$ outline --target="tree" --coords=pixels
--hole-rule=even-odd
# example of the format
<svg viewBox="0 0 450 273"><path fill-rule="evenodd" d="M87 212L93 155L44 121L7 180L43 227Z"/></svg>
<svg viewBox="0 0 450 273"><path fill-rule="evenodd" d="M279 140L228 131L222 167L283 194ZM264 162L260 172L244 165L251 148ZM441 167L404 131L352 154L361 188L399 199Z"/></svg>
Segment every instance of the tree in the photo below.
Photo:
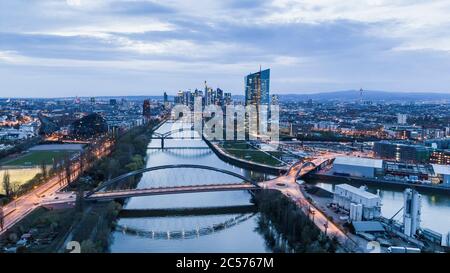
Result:
<svg viewBox="0 0 450 273"><path fill-rule="evenodd" d="M87 183L87 179L83 177L79 179L79 181L78 188L76 194L76 202L75 206L77 211L79 212L83 212L84 208L85 199L84 198L84 191L86 187Z"/></svg>
<svg viewBox="0 0 450 273"><path fill-rule="evenodd" d="M112 158L108 161L107 170L108 180L109 180L115 176L117 172L120 167L119 163L116 159Z"/></svg>
<svg viewBox="0 0 450 273"><path fill-rule="evenodd" d="M82 151L81 150L79 157L79 168L80 174L83 173L84 169L85 153Z"/></svg>
<svg viewBox="0 0 450 273"><path fill-rule="evenodd" d="M56 172L58 167L58 162L54 157L52 160L52 165L51 172L52 174Z"/></svg>
<svg viewBox="0 0 450 273"><path fill-rule="evenodd" d="M41 170L42 178L45 179L47 178L47 166L45 161L42 161L41 164L40 169L41 167Z"/></svg>
<svg viewBox="0 0 450 273"><path fill-rule="evenodd" d="M96 245L92 241L88 239L89 240L86 240L82 241L81 246L81 252L84 253L99 253L99 251Z"/></svg>
<svg viewBox="0 0 450 273"><path fill-rule="evenodd" d="M64 171L65 177L67 184L69 184L71 180L72 174L71 161L67 155L66 154L64 161Z"/></svg>
<svg viewBox="0 0 450 273"><path fill-rule="evenodd" d="M12 195L12 187L10 179L10 176L8 171L5 171L4 175L3 176L3 183L2 183L5 194L7 197L11 197Z"/></svg>
<svg viewBox="0 0 450 273"><path fill-rule="evenodd" d="M0 231L3 230L4 226L4 216L3 207L0 206Z"/></svg>

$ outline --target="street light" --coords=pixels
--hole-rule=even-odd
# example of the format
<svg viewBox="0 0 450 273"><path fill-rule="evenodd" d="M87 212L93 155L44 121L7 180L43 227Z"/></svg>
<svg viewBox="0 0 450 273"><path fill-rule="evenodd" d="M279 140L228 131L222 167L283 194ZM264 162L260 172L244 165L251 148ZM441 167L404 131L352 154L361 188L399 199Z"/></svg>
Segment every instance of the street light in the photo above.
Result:
<svg viewBox="0 0 450 273"><path fill-rule="evenodd" d="M325 224L324 223L325 231L325 235L327 235L328 223L328 218Z"/></svg>

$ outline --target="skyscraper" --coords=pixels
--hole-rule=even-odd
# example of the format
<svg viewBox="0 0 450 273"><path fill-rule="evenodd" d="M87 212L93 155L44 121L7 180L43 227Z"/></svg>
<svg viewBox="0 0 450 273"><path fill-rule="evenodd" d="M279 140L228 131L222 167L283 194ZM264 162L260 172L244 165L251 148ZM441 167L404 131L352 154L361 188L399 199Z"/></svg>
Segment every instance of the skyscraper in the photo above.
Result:
<svg viewBox="0 0 450 273"><path fill-rule="evenodd" d="M175 104L184 104L184 95L183 91L179 90L181 91L178 91L177 96L175 98Z"/></svg>
<svg viewBox="0 0 450 273"><path fill-rule="evenodd" d="M143 116L147 118L150 118L151 114L151 107L150 102L147 98L145 101L144 99L143 108Z"/></svg>
<svg viewBox="0 0 450 273"><path fill-rule="evenodd" d="M223 106L224 98L224 93L222 89L218 88L216 90L216 94L215 103L216 105Z"/></svg>
<svg viewBox="0 0 450 273"><path fill-rule="evenodd" d="M260 125L261 119L264 115L262 106L269 106L270 99L269 98L270 76L270 69L266 69L252 74L247 75L245 79L245 106L254 105L256 108L256 132L253 133L249 132L249 135L258 135L260 132Z"/></svg>
<svg viewBox="0 0 450 273"><path fill-rule="evenodd" d="M227 105L231 105L232 101L232 94L228 92L229 93L224 93L224 104Z"/></svg>
<svg viewBox="0 0 450 273"><path fill-rule="evenodd" d="M247 75L245 79L246 86L245 87L245 105L252 105L250 104L259 105L268 105L270 100L269 97L270 75L270 69L268 69Z"/></svg>

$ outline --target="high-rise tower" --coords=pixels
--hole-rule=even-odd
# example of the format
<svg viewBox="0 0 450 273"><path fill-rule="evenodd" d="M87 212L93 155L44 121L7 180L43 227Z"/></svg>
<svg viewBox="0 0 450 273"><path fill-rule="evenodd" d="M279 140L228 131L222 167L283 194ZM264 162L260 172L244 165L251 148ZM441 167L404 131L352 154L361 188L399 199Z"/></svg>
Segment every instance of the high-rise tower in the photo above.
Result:
<svg viewBox="0 0 450 273"><path fill-rule="evenodd" d="M270 69L262 70L264 71L260 71L252 74L247 75L245 78L245 106L254 105L256 108L256 135L260 134L260 120L263 115L267 117L267 113L262 113L263 109L267 109L270 103L269 95L270 89ZM264 107L260 106L266 106Z"/></svg>

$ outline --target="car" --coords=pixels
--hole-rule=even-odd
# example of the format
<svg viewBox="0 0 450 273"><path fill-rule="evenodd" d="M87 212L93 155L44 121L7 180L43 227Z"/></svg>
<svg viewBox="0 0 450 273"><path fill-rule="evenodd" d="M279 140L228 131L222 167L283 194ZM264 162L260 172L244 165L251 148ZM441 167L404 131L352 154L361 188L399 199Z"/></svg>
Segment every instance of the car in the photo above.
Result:
<svg viewBox="0 0 450 273"><path fill-rule="evenodd" d="M26 246L28 244L28 240L26 239L20 239L16 244L17 248L18 247Z"/></svg>
<svg viewBox="0 0 450 273"><path fill-rule="evenodd" d="M5 248L7 247L3 248L3 252L8 253L17 253L17 247L15 247Z"/></svg>

